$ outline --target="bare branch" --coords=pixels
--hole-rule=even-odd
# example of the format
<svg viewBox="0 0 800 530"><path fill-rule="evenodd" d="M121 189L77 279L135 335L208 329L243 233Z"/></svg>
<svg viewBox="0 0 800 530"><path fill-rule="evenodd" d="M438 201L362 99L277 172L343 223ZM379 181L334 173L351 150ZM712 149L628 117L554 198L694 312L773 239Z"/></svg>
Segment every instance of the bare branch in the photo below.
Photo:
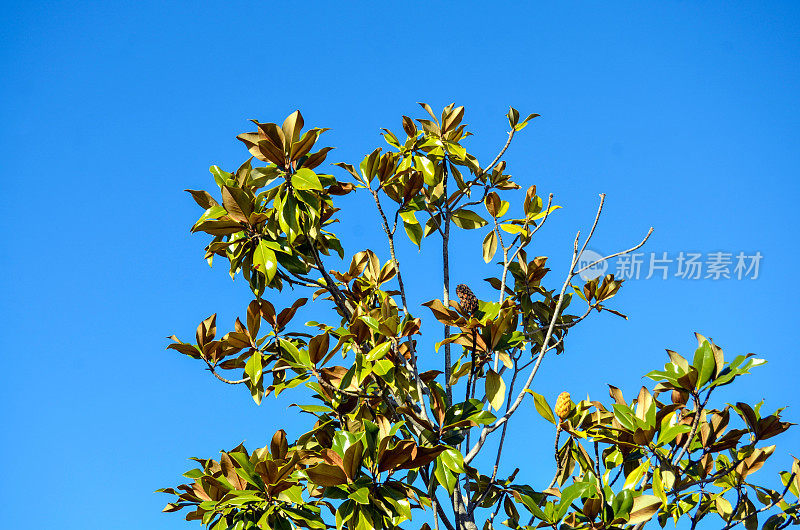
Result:
<svg viewBox="0 0 800 530"><path fill-rule="evenodd" d="M529 388L540 366L545 353L549 350L548 345L549 340L552 335L556 321L560 312L566 290L574 274L574 270L577 263L578 243L580 234L578 233L575 239L572 259L570 269L564 282L546 334L543 340L541 349L536 362L523 387L513 404L509 408L506 413L492 424L483 428L479 439L464 459L467 464L475 458L483 445L489 433L496 429L510 418L522 402L525 395L525 391Z"/></svg>
<svg viewBox="0 0 800 530"><path fill-rule="evenodd" d="M508 134L508 138L505 144L495 158L481 173L485 174L492 170L494 166L498 163L510 145L516 131L512 128Z"/></svg>
<svg viewBox="0 0 800 530"><path fill-rule="evenodd" d="M478 182L480 178L487 174L499 161L510 145L515 133L513 128L509 132L507 141L494 159L486 168L481 170L476 174L475 178L470 181L466 185L461 191L462 194L452 203L452 208L455 208L462 197L464 197L466 192L463 190L471 190L471 187Z"/></svg>
<svg viewBox="0 0 800 530"><path fill-rule="evenodd" d="M251 379L248 377L242 379L236 380L229 380L219 375L213 365L207 361L208 368L207 369L219 380L227 384L233 385L245 383Z"/></svg>
<svg viewBox="0 0 800 530"><path fill-rule="evenodd" d="M311 246L313 256L315 260L316 264L326 283L325 287L329 292L333 298L335 303L340 310L347 321L351 320L351 313L346 304L344 297L332 278L330 276L324 266L315 245L313 243Z"/></svg>
<svg viewBox="0 0 800 530"><path fill-rule="evenodd" d="M651 227L648 232L644 238L640 243L635 246L625 250L608 255L597 260L587 265L575 272L576 275L578 275L586 270L590 269L596 265L605 261L612 258L632 252L643 246L649 238L652 233L655 230Z"/></svg>
<svg viewBox="0 0 800 530"><path fill-rule="evenodd" d="M780 496L769 504L751 514L751 516L768 510L772 508L782 501L787 493L792 482L796 474L794 471L790 476ZM744 519L741 519L734 522L729 521L725 527L721 530L728 530L733 527L736 526L744 521Z"/></svg>
<svg viewBox="0 0 800 530"><path fill-rule="evenodd" d="M601 216L606 194L600 194L601 199L595 218L586 240L579 250L580 232L576 236L573 243L573 250L570 268L559 294L557 303L550 321L534 366L523 387L513 403L502 417L497 419L494 423L483 427L479 439L464 458L466 464L472 461L481 449L489 434L507 422L522 402L526 391L530 386L540 366L545 353L553 349L562 341L563 337L553 345L548 344L556 326L567 288L575 276L597 264L610 258L629 253L643 246L653 232L652 226L642 241L637 245L629 249L606 256L576 271L579 255L584 251L592 237ZM570 324L574 325L586 315L577 321ZM501 294L505 287L501 285ZM537 228L542 225L544 220Z"/></svg>
<svg viewBox="0 0 800 530"><path fill-rule="evenodd" d="M712 386L708 391L704 402L701 404L697 395L692 394L696 405L696 410L692 425L691 430L687 439L676 456L674 460L675 463L679 463L681 459L686 452L697 431L700 422L700 418L713 390Z"/></svg>
<svg viewBox="0 0 800 530"><path fill-rule="evenodd" d="M602 193L598 196L600 196L600 201L594 221L589 233L578 255L580 256L585 250L587 246L593 235L598 223L602 212L605 199L606 195Z"/></svg>

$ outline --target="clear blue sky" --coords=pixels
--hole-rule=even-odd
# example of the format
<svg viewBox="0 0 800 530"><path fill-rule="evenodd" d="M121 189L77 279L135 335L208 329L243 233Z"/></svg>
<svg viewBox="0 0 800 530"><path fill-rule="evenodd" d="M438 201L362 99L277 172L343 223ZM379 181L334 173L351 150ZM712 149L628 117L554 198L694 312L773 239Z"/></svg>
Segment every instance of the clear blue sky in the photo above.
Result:
<svg viewBox="0 0 800 530"><path fill-rule="evenodd" d="M794 281L799 261L796 215L800 153L800 36L800 4L789 2L540 3L382 3L174 2L4 2L0 33L0 148L6 204L2 224L3 420L0 436L6 478L0 486L3 526L28 529L174 529L191 527L180 515L159 513L168 498L152 490L177 483L191 456L210 457L242 440L259 447L282 425L295 436L303 426L285 400L269 399L257 408L244 390L219 384L196 362L165 350L167 334L191 339L198 321L216 311L222 328L243 312L249 294L242 280L232 283L222 268L209 269L201 257L206 238L187 232L199 211L183 188L210 188L209 164L235 169L247 154L234 136L249 129L248 118L277 122L299 107L309 125L331 127L323 141L337 147L328 160L354 163L381 143L379 127L399 129L401 114L419 115L417 100L439 108L453 101L466 106L474 151L486 161L504 141L507 106L542 114L507 152L510 169L519 182L553 193L563 208L533 247L563 269L575 230L588 226L600 191L609 195L594 249L609 252L637 241L651 224L657 229L645 252L762 253L757 280L630 280L615 303L631 320L599 314L569 338L567 354L547 362L534 387L551 400L564 388L577 397L607 398L605 383L616 383L632 399L646 371L663 366L665 348L693 352L695 330L715 338L730 355L753 351L770 362L742 381L740 399L765 399L769 410L788 404L787 419L798 422L797 297ZM551 432L530 406L512 428L509 452L529 465L521 476L532 482L550 472ZM356 195L343 202L357 209L343 216L341 232L349 254L366 247L387 253L374 233L376 217ZM463 239L458 251L453 281L473 283L480 297L494 296L479 280L491 274L474 239ZM412 274L438 263L434 254L401 253ZM800 428L785 434L777 464L789 465L788 452L800 449ZM439 284L425 276L412 295L417 302L440 296ZM322 305L302 314L323 315Z"/></svg>

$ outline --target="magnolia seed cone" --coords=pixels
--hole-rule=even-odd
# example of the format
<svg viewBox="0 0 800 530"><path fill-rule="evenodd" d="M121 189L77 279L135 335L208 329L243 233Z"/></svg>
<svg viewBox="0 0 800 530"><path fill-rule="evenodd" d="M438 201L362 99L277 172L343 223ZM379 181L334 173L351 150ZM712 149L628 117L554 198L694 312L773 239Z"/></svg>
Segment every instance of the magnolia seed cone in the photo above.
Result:
<svg viewBox="0 0 800 530"><path fill-rule="evenodd" d="M556 401L555 410L555 414L558 418L562 420L567 417L570 413L572 408L572 404L570 394L567 392L562 392L558 397Z"/></svg>
<svg viewBox="0 0 800 530"><path fill-rule="evenodd" d="M467 315L472 315L477 310L478 304L478 299L467 285L463 284L459 284L456 289L456 293L459 298L461 307Z"/></svg>

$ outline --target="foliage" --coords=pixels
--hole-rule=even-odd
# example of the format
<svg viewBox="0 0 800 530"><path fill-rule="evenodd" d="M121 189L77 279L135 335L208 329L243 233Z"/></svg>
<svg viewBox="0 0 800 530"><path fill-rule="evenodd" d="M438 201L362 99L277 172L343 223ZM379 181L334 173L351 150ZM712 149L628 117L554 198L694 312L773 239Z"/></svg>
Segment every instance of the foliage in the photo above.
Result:
<svg viewBox="0 0 800 530"><path fill-rule="evenodd" d="M231 276L243 275L255 297L231 330L218 337L216 314L199 323L194 344L171 337L170 348L199 361L220 381L246 386L255 402L303 385L314 401L296 406L315 418L310 430L291 443L280 429L267 446L251 451L240 445L213 459L193 459L200 465L184 474L189 483L161 490L175 497L164 511L189 510L186 519L201 521L215 530L263 528L332 528L354 530L419 526L420 517L449 530L492 528L501 506L509 528L629 528L687 518L693 528L706 517L718 516L726 529L743 522L751 530L764 512L764 529L800 523L797 511L800 464L795 458L779 492L751 481L776 448L761 444L790 428L779 410L767 415L758 404L708 405L712 392L765 362L748 354L726 362L721 348L700 335L692 362L672 351L664 370L646 374L656 383L629 403L612 385L610 405L586 399L572 405L566 393L559 398L556 413L531 385L548 352L563 353L568 332L593 311L625 316L607 305L623 284L612 275L579 284L579 258L594 233L603 208L603 196L588 237L574 239L571 263L563 281L549 288L546 256L529 257L525 249L558 207L528 187L519 214L504 197L519 189L501 160L514 136L539 115L508 111L509 138L495 159L483 167L465 147L464 107L447 106L438 118L428 105L421 104L429 116L415 121L403 115L404 140L384 129L388 152L376 148L356 167L340 162L345 180L317 171L331 149L316 147L324 128L306 130L299 111L281 124L254 122L257 131L238 135L252 156L232 174L212 165L220 200L205 191L187 190L204 211L191 230L212 235L205 257L227 259ZM550 484L528 485L498 474L509 421L526 399L555 428L554 476ZM337 221L336 197L357 191L368 195L378 212L390 256L385 262L371 249L354 253L344 273L326 266L333 254L346 255L331 225ZM408 307L405 284L395 249L399 225L416 248L432 237L441 241L443 297L425 302L425 309ZM479 301L467 285L458 285L459 302L450 299L450 231L487 229L481 246L485 262L497 261L499 274L486 280L497 292L497 301ZM422 371L418 361L423 314L443 323L443 334L435 346L443 369ZM309 299L331 301L335 313L328 322L299 325L293 317ZM280 290L287 285L308 293L286 308L276 309L266 296L268 289ZM495 463L490 471L478 468L477 455L488 454ZM640 244L602 259L634 251L645 243L650 231ZM574 298L583 308L568 315Z"/></svg>

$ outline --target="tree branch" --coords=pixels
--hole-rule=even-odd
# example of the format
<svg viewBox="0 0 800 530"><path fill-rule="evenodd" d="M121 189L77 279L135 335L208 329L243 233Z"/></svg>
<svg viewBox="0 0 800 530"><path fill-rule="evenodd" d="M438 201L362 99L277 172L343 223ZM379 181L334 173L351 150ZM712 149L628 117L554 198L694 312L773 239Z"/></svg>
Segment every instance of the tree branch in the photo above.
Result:
<svg viewBox="0 0 800 530"><path fill-rule="evenodd" d="M471 190L472 186L478 182L480 178L487 174L499 161L510 145L515 133L513 127L508 134L508 139L500 151L491 163L486 168L479 171L476 175L460 192L461 194L456 199L450 207L454 208L457 206L459 201L464 197L467 191Z"/></svg>
<svg viewBox="0 0 800 530"><path fill-rule="evenodd" d="M709 400L714 387L710 387L703 403L701 404L697 395L693 393L693 397L696 407L696 413L693 419L692 428L686 441L674 459L675 464L678 464L690 445L697 431L702 413Z"/></svg>
<svg viewBox="0 0 800 530"><path fill-rule="evenodd" d="M729 520L728 524L721 530L728 530L733 527L741 523L748 518L754 516L759 513L761 513L770 509L777 505L777 504L783 500L796 474L794 471L790 476L784 489L778 498L774 500L769 504L751 514L747 517L743 519L740 519L732 523Z"/></svg>
<svg viewBox="0 0 800 530"><path fill-rule="evenodd" d="M526 391L530 386L540 366L546 352L555 346L547 346L552 335L564 301L564 295L574 276L596 264L613 257L631 252L641 247L653 232L652 226L642 242L632 248L610 255L576 271L579 254L578 246L580 239L580 232L576 235L573 245L573 250L570 268L565 280L562 285L554 311L549 323L547 331L543 339L541 348L535 364L524 385L513 404L502 417L498 419L492 424L483 427L479 439L465 457L464 462L469 463L476 457L484 444L488 435L510 419L513 414L522 402ZM601 193L601 201L591 229L582 247L585 249L592 237L602 211L605 195Z"/></svg>
<svg viewBox="0 0 800 530"><path fill-rule="evenodd" d="M233 385L246 383L251 378L247 377L237 380L229 380L219 375L215 369L215 368L211 363L204 359L206 362L208 367L207 369L219 380L227 384Z"/></svg>

